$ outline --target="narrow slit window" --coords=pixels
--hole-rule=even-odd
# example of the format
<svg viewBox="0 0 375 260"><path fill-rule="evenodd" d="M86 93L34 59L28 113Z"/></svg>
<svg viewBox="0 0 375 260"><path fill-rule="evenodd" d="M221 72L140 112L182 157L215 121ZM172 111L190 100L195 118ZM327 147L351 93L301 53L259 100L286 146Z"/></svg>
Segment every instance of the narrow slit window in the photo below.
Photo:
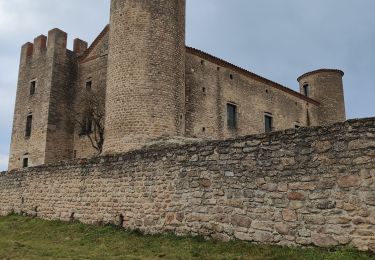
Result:
<svg viewBox="0 0 375 260"><path fill-rule="evenodd" d="M309 84L304 84L303 87L303 92L306 97L309 97L310 93L309 94L310 90Z"/></svg>
<svg viewBox="0 0 375 260"><path fill-rule="evenodd" d="M92 130L93 126L92 128L93 125L93 122L91 118L88 118L86 122L86 133L91 134L93 129Z"/></svg>
<svg viewBox="0 0 375 260"><path fill-rule="evenodd" d="M236 105L230 104L228 102L227 107L227 120L228 128L231 129L235 129L237 126L237 109Z"/></svg>
<svg viewBox="0 0 375 260"><path fill-rule="evenodd" d="M90 91L92 88L92 81L90 80L86 82L86 90Z"/></svg>
<svg viewBox="0 0 375 260"><path fill-rule="evenodd" d="M36 91L36 81L34 80L30 82L30 96L34 95Z"/></svg>
<svg viewBox="0 0 375 260"><path fill-rule="evenodd" d="M33 118L32 115L28 115L30 116L27 116L26 125L25 133L25 137L29 138L31 136L32 128L32 122Z"/></svg>
<svg viewBox="0 0 375 260"><path fill-rule="evenodd" d="M29 159L27 158L23 158L23 168L27 168L29 165Z"/></svg>
<svg viewBox="0 0 375 260"><path fill-rule="evenodd" d="M268 133L273 131L273 118L270 114L266 114L265 117L265 132Z"/></svg>

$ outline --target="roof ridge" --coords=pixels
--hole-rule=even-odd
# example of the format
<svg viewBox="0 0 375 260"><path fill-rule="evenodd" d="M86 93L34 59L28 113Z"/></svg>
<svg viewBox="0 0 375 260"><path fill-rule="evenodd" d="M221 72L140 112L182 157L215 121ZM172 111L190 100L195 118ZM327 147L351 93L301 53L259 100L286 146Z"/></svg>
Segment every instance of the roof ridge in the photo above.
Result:
<svg viewBox="0 0 375 260"><path fill-rule="evenodd" d="M292 95L304 100L308 102L316 105L320 105L320 103L319 102L315 100L305 96L300 93L278 83L261 76L254 73L238 66L219 58L198 49L192 47L186 46L186 49L191 53L199 55L213 62L220 63L217 65L228 66L240 73L246 76L250 77L263 83L271 85L273 87Z"/></svg>

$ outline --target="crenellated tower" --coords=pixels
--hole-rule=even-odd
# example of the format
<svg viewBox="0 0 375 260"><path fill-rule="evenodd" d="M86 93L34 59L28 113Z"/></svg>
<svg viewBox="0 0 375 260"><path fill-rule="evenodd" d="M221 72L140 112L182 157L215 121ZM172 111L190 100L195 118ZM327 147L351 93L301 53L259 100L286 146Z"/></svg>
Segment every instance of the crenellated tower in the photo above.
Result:
<svg viewBox="0 0 375 260"><path fill-rule="evenodd" d="M105 141L104 150L106 154L119 153L142 146L145 142L162 137L167 137L184 135L185 109L185 0L111 0L111 9L108 65L107 80Z"/></svg>
<svg viewBox="0 0 375 260"><path fill-rule="evenodd" d="M68 109L72 101L72 89L75 76L74 53L67 49L67 34L59 29L54 29L48 32L48 36L42 35L35 38L34 43L28 43L24 44L21 51L21 55L12 135L9 164L9 169L16 169L25 166L32 166L55 162L60 160L71 159L73 138L72 133L72 123Z"/></svg>

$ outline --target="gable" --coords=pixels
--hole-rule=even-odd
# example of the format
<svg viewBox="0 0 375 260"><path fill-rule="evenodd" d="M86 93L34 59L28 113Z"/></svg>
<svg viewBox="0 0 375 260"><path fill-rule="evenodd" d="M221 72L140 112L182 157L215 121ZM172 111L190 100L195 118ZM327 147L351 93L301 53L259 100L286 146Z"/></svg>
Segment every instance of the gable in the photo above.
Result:
<svg viewBox="0 0 375 260"><path fill-rule="evenodd" d="M79 57L79 62L82 63L86 62L90 60L95 59L104 55L108 54L109 34L109 26L108 24L94 41L89 48L85 51L83 55Z"/></svg>

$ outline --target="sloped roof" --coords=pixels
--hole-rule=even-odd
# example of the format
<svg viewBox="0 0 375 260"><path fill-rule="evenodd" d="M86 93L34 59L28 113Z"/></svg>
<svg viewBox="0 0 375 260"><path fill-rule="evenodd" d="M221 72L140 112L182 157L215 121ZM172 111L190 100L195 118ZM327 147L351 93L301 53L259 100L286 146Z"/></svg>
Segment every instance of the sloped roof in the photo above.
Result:
<svg viewBox="0 0 375 260"><path fill-rule="evenodd" d="M316 105L320 105L321 104L317 101L303 95L291 89L280 84L265 78L254 73L237 66L226 61L216 57L197 49L191 47L187 47L187 51L192 54L196 55L200 57L216 64L220 66L225 67L245 76L263 83L294 96L306 101L312 104Z"/></svg>

